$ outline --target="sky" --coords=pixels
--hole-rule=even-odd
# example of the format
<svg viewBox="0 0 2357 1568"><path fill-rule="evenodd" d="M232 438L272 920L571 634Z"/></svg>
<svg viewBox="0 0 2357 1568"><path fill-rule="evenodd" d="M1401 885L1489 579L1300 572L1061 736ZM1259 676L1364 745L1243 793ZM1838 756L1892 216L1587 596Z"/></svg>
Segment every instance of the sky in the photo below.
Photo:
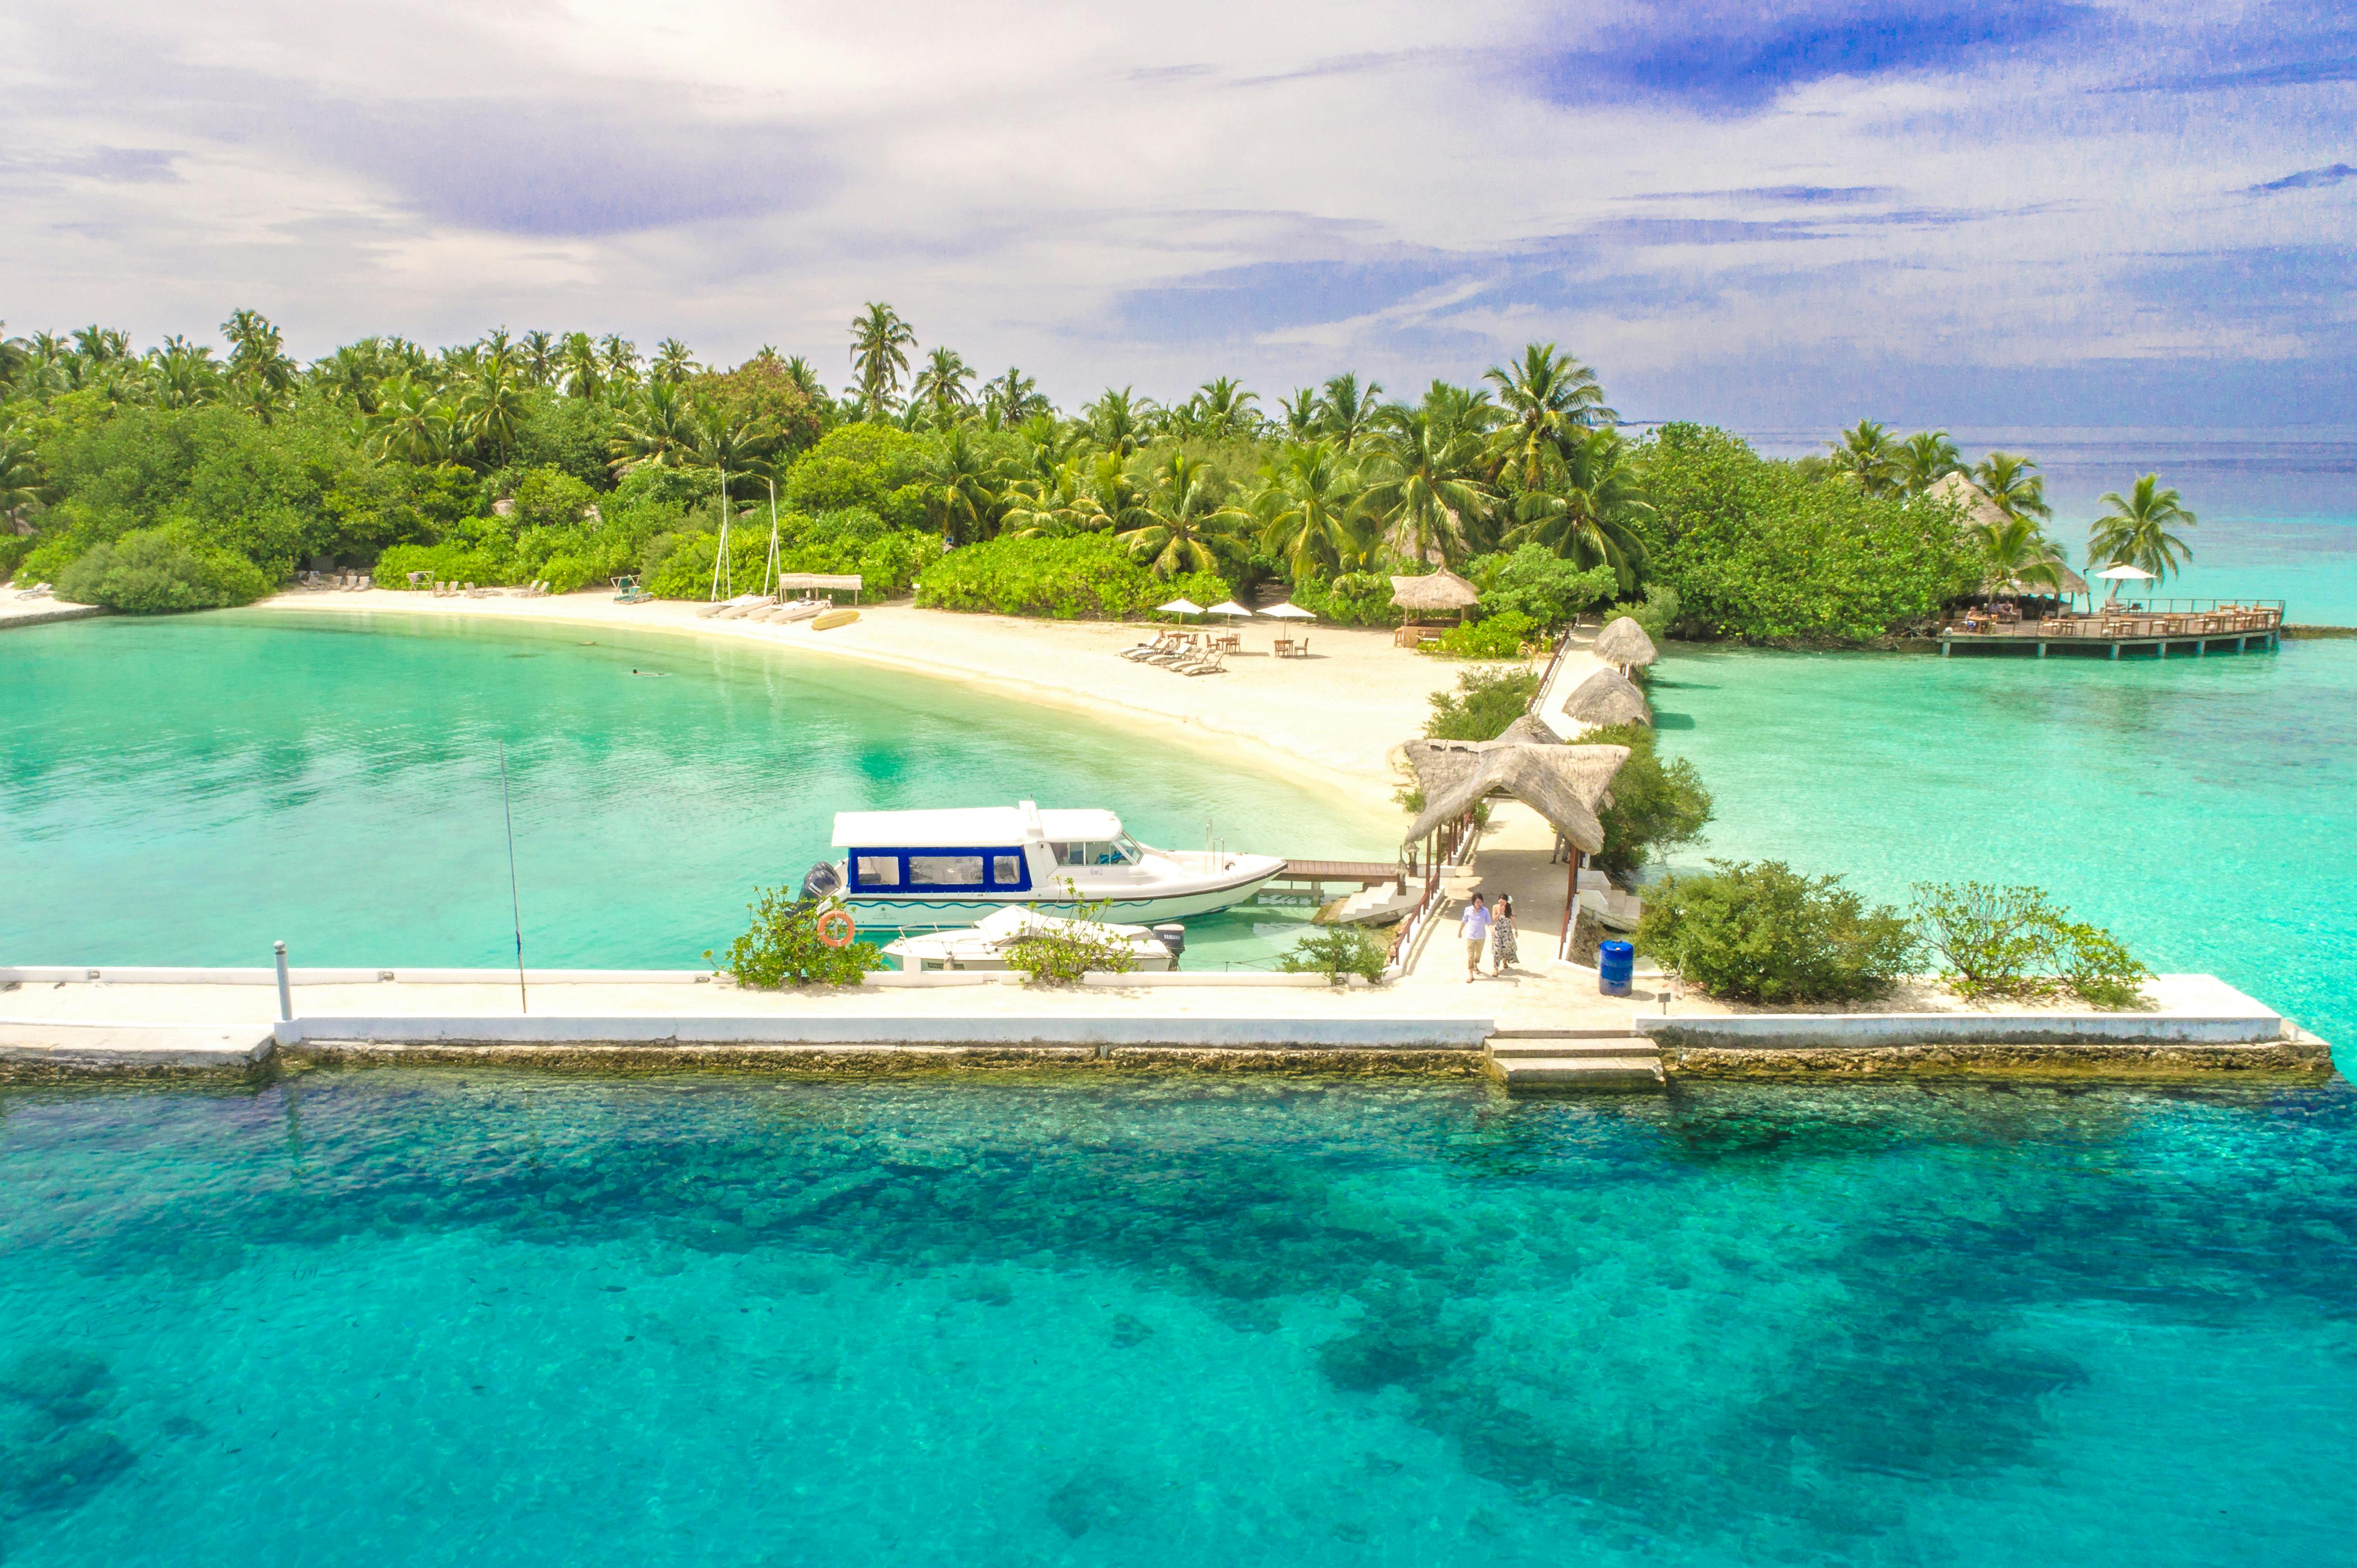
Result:
<svg viewBox="0 0 2357 1568"><path fill-rule="evenodd" d="M1167 400L1222 373L1275 399L1347 369L1411 395L1435 376L1466 381L1538 340L1594 364L1621 415L1792 428L1842 424L2357 424L2357 13L2338 6L2019 0L1512 3L804 5L292 0L14 0L0 15L0 306L10 334L102 324L212 341L231 308L263 310L305 359L374 332L448 344L500 326L681 338L715 364L772 344L846 382L849 318L879 299L989 375L1017 364L1068 407L1113 384Z"/></svg>

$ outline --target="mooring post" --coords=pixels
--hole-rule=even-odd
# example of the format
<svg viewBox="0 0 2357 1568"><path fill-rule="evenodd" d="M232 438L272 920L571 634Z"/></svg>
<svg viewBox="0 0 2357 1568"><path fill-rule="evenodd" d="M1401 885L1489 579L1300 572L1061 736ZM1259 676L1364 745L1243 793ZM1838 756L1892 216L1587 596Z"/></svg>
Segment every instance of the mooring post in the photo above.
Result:
<svg viewBox="0 0 2357 1568"><path fill-rule="evenodd" d="M291 1004L291 993L285 944L282 940L274 943L275 967L279 1005L279 1016L282 1021L291 1021L294 1016Z"/></svg>

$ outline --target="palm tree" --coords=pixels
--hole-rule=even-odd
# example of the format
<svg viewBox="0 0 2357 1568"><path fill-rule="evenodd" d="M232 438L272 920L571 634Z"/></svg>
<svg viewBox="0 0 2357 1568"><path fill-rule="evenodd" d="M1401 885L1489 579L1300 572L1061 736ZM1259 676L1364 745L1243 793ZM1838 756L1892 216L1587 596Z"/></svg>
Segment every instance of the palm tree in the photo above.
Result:
<svg viewBox="0 0 2357 1568"><path fill-rule="evenodd" d="M1084 457L1074 453L1010 482L1002 498L1001 533L1018 538L1056 537L1086 530L1100 519L1087 496ZM1038 461L1045 448L1034 447L1034 461Z"/></svg>
<svg viewBox="0 0 2357 1568"><path fill-rule="evenodd" d="M1289 397L1279 399L1278 407L1289 438L1297 443L1314 439L1319 432L1320 410L1317 392L1312 388L1299 388Z"/></svg>
<svg viewBox="0 0 2357 1568"><path fill-rule="evenodd" d="M1993 450L1971 475L1999 510L2010 517L2050 519L2052 510L2043 498L2043 479L2034 460Z"/></svg>
<svg viewBox="0 0 2357 1568"><path fill-rule="evenodd" d="M12 384L30 371L34 363L34 357L29 344L24 338L7 337L5 333L5 321L0 321L0 385Z"/></svg>
<svg viewBox="0 0 2357 1568"><path fill-rule="evenodd" d="M1355 372L1346 372L1326 381L1318 404L1318 429L1333 439L1346 454L1369 437L1374 432L1379 398L1383 390L1380 382L1371 381L1361 390Z"/></svg>
<svg viewBox="0 0 2357 1568"><path fill-rule="evenodd" d="M2033 518L2007 516L1968 525L1963 534L1979 560L1984 595L1991 596L2028 588L2059 594L2063 561Z"/></svg>
<svg viewBox="0 0 2357 1568"><path fill-rule="evenodd" d="M1284 562L1288 575L1297 584L1307 577L1353 570L1364 562L1375 542L1361 505L1357 474L1329 441L1288 445L1264 473L1264 483L1255 499L1255 511L1262 521L1261 549Z"/></svg>
<svg viewBox="0 0 2357 1568"><path fill-rule="evenodd" d="M9 533L31 532L24 514L47 499L47 490L31 447L12 437L0 437L0 522Z"/></svg>
<svg viewBox="0 0 2357 1568"><path fill-rule="evenodd" d="M1634 591L1646 567L1648 555L1635 524L1653 510L1628 454L1628 446L1615 428L1579 432L1567 456L1550 461L1543 488L1525 491L1514 509L1518 525L1506 534L1507 544L1537 543L1584 569L1602 564L1613 568L1623 594Z"/></svg>
<svg viewBox="0 0 2357 1568"><path fill-rule="evenodd" d="M693 456L697 443L694 404L682 387L669 381L652 380L635 399L608 444L612 467L620 472L645 467L680 467Z"/></svg>
<svg viewBox="0 0 2357 1568"><path fill-rule="evenodd" d="M907 322L888 304L870 302L862 315L852 321L850 359L858 377L860 396L868 418L880 417L897 395L901 378L909 369L908 352L916 345L915 334Z"/></svg>
<svg viewBox="0 0 2357 1568"><path fill-rule="evenodd" d="M638 380L640 360L634 343L617 335L608 335L599 341L600 357L606 379L610 385L626 389L635 386Z"/></svg>
<svg viewBox="0 0 2357 1568"><path fill-rule="evenodd" d="M725 475L746 474L772 478L770 460L779 446L779 434L757 414L714 406L692 407L687 424L688 445L681 465L716 470Z"/></svg>
<svg viewBox="0 0 2357 1568"><path fill-rule="evenodd" d="M2183 507L2178 490L2158 489L2157 475L2148 474L2138 478L2125 499L2118 492L2108 492L2101 499L2108 510L2091 529L2088 557L2092 568L2128 564L2151 573L2158 579L2165 579L2179 569L2191 553L2190 543L2169 531L2171 527L2190 528L2199 524L2196 516Z"/></svg>
<svg viewBox="0 0 2357 1568"><path fill-rule="evenodd" d="M699 369L692 351L683 342L674 338L667 338L660 343L650 370L651 379L656 381L674 384L687 380L697 372Z"/></svg>
<svg viewBox="0 0 2357 1568"><path fill-rule="evenodd" d="M997 429L1019 425L1051 410L1049 400L1036 390L1036 381L1011 366L1002 376L985 384L981 395L986 416Z"/></svg>
<svg viewBox="0 0 2357 1568"><path fill-rule="evenodd" d="M1878 497L1892 495L1900 487L1901 468L1899 448L1882 424L1862 419L1855 428L1844 432L1839 441L1827 443L1832 469L1848 478L1866 495Z"/></svg>
<svg viewBox="0 0 2357 1568"><path fill-rule="evenodd" d="M1462 553L1469 542L1469 525L1484 517L1495 497L1480 478L1481 454L1475 437L1434 420L1428 413L1394 405L1385 410L1383 426L1372 439L1375 477L1361 497L1369 516L1383 528L1386 544L1415 562L1447 561Z"/></svg>
<svg viewBox="0 0 2357 1568"><path fill-rule="evenodd" d="M1103 449L1125 458L1135 453L1140 443L1149 406L1133 397L1131 387L1125 387L1117 391L1108 388L1095 402L1083 405L1082 412L1092 440Z"/></svg>
<svg viewBox="0 0 2357 1568"><path fill-rule="evenodd" d="M920 471L926 502L946 542L974 542L988 536L1006 506L996 485L989 459L974 446L968 426L953 425Z"/></svg>
<svg viewBox="0 0 2357 1568"><path fill-rule="evenodd" d="M1168 578L1188 571L1213 572L1237 551L1236 532L1251 521L1248 514L1222 501L1207 474L1208 461L1176 450L1154 472L1154 499L1147 506L1147 521L1117 534L1115 539L1146 563L1157 576Z"/></svg>
<svg viewBox="0 0 2357 1568"><path fill-rule="evenodd" d="M545 387L553 383L558 375L560 349L557 339L548 331L535 329L528 332L519 340L518 349L521 366L528 384L536 388Z"/></svg>
<svg viewBox="0 0 2357 1568"><path fill-rule="evenodd" d="M1552 344L1532 343L1516 365L1491 368L1484 377L1498 387L1498 400L1503 421L1491 450L1494 472L1510 472L1525 490L1535 490L1542 484L1547 454L1567 454L1577 433L1597 424L1617 421L1617 413L1604 404L1602 388L1593 371Z"/></svg>
<svg viewBox="0 0 2357 1568"><path fill-rule="evenodd" d="M446 466L454 461L458 445L456 417L423 380L403 374L384 382L378 394L379 411L371 426L376 455L421 466Z"/></svg>
<svg viewBox="0 0 2357 1568"><path fill-rule="evenodd" d="M1258 400L1256 394L1243 388L1232 378L1220 377L1203 384L1176 413L1175 420L1184 433L1205 439L1217 440L1254 435L1263 421L1252 405Z"/></svg>
<svg viewBox="0 0 2357 1568"><path fill-rule="evenodd" d="M947 425L974 403L966 384L975 374L953 349L939 346L931 352L924 366L910 385L911 403L922 402L930 404L938 423Z"/></svg>
<svg viewBox="0 0 2357 1568"><path fill-rule="evenodd" d="M502 461L514 447L531 407L530 396L510 366L504 353L487 357L481 372L468 384L458 404L468 437L496 461Z"/></svg>
<svg viewBox="0 0 2357 1568"><path fill-rule="evenodd" d="M149 354L149 377L155 402L162 408L184 408L218 399L221 371L212 360L210 346L191 345L180 335L172 335Z"/></svg>
<svg viewBox="0 0 2357 1568"><path fill-rule="evenodd" d="M1084 527L1123 533L1151 524L1155 516L1149 495L1128 470L1122 454L1109 452L1099 455L1090 469L1087 483L1077 508Z"/></svg>
<svg viewBox="0 0 2357 1568"><path fill-rule="evenodd" d="M1944 429L1916 433L1899 445L1893 455L1900 484L1909 497L1921 496L1948 475L1966 473L1958 446Z"/></svg>
<svg viewBox="0 0 2357 1568"><path fill-rule="evenodd" d="M1503 421L1506 415L1486 390L1459 387L1437 378L1429 384L1419 406L1439 423L1479 435L1497 428Z"/></svg>
<svg viewBox="0 0 2357 1568"><path fill-rule="evenodd" d="M595 344L587 333L577 331L565 335L559 354L559 367L567 394L576 399L595 400L602 394L606 382L605 368L597 354Z"/></svg>
<svg viewBox="0 0 2357 1568"><path fill-rule="evenodd" d="M822 410L828 406L831 401L823 385L806 358L797 355L785 360L783 370L785 378Z"/></svg>

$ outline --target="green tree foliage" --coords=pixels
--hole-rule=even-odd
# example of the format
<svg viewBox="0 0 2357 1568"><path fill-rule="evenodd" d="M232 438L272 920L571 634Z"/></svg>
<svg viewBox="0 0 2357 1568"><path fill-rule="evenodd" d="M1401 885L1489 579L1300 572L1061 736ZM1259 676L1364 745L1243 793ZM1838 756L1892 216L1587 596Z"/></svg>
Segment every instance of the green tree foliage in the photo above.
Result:
<svg viewBox="0 0 2357 1568"><path fill-rule="evenodd" d="M1580 744L1625 746L1631 756L1612 781L1610 802L1598 814L1605 843L1593 861L1609 875L1631 875L1661 853L1697 842L1714 813L1714 800L1690 759L1680 757L1664 763L1658 756L1656 733L1646 725L1598 727L1578 736Z"/></svg>
<svg viewBox="0 0 2357 1568"><path fill-rule="evenodd" d="M2190 546L2170 529L2194 527L2199 520L2183 507L2178 490L2159 489L2157 476L2148 473L2136 481L2128 497L2110 491L2102 498L2106 510L2092 530L2088 547L2090 566L2103 567L2122 564L2136 565L2163 580L2174 573L2190 557Z"/></svg>
<svg viewBox="0 0 2357 1568"><path fill-rule="evenodd" d="M1315 576L1296 578L1291 600L1297 607L1312 612L1326 621L1340 626L1396 627L1403 623L1403 613L1393 602L1394 590L1388 575L1375 572L1353 572L1339 575L1329 580Z"/></svg>
<svg viewBox="0 0 2357 1568"><path fill-rule="evenodd" d="M1824 644L1873 642L1933 620L1943 605L1972 591L1978 566L1949 508L1909 506L1900 499L1868 496L1846 478L1814 477L1799 466L1762 459L1736 435L1691 424L1672 424L1637 449L1653 513L1641 523L1653 577L1678 592L1684 619L1712 634L1763 641Z"/></svg>
<svg viewBox="0 0 2357 1568"><path fill-rule="evenodd" d="M1446 629L1436 643L1420 645L1420 650L1442 657L1483 660L1511 659L1522 656L1540 625L1532 616L1511 608L1476 622L1466 622Z"/></svg>
<svg viewBox="0 0 2357 1568"><path fill-rule="evenodd" d="M1781 862L1738 863L1714 860L1710 875L1671 876L1649 889L1635 940L1636 948L1712 995L1738 1001L1775 1004L1850 1001L1878 995L1906 971L1921 950L1906 918L1889 907L1870 908L1835 876L1807 877Z"/></svg>
<svg viewBox="0 0 2357 1568"><path fill-rule="evenodd" d="M791 465L780 487L782 503L813 515L846 508L866 508L896 528L928 527L927 465L930 448L925 438L878 424L846 424L829 433Z"/></svg>
<svg viewBox="0 0 2357 1568"><path fill-rule="evenodd" d="M1568 625L1577 616L1611 598L1619 576L1609 564L1585 568L1537 544L1524 544L1515 549L1474 558L1466 564L1465 575L1481 592L1480 610L1486 617L1518 611L1542 630L1555 630Z"/></svg>
<svg viewBox="0 0 2357 1568"><path fill-rule="evenodd" d="M925 569L918 585L917 604L930 607L1059 618L1124 619L1178 596L1207 606L1230 596L1229 584L1210 573L1189 572L1163 580L1105 533L1086 533L1065 538L1004 538L952 551Z"/></svg>
<svg viewBox="0 0 2357 1568"><path fill-rule="evenodd" d="M247 560L226 552L197 547L166 529L132 531L85 550L56 577L56 592L60 598L139 614L167 613L248 603L267 592L271 585L263 573Z"/></svg>
<svg viewBox="0 0 2357 1568"><path fill-rule="evenodd" d="M1915 886L1915 917L1930 947L1947 967L1955 992L1966 997L2045 997L2066 992L2096 1006L2117 1009L2143 1005L2142 984L2151 974L2109 930L2069 918L2069 912L2035 886L2000 886L1971 882Z"/></svg>
<svg viewBox="0 0 2357 1568"><path fill-rule="evenodd" d="M793 897L785 886L757 890L748 929L732 942L724 959L707 950L703 956L745 986L768 990L802 984L856 985L866 972L885 967L880 950L874 943L857 940L839 948L827 946L820 938L819 917L828 906Z"/></svg>
<svg viewBox="0 0 2357 1568"><path fill-rule="evenodd" d="M1541 673L1525 666L1502 665L1472 668L1460 672L1455 691L1433 693L1429 699L1435 714L1424 731L1431 738L1469 741L1494 740L1526 713L1540 686Z"/></svg>

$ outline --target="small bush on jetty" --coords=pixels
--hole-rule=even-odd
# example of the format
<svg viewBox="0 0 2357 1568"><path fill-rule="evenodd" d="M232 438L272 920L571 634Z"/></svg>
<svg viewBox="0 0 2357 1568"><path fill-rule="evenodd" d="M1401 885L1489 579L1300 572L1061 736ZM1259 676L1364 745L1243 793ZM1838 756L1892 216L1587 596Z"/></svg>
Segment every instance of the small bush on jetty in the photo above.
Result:
<svg viewBox="0 0 2357 1568"><path fill-rule="evenodd" d="M2031 886L1998 886L1967 881L1964 884L1916 885L1915 911L1929 946L1952 972L1952 986L1963 996L2037 998L2067 993L2098 1007L2118 1009L2138 1006L2149 972L2107 929L2070 919L2068 910L2052 903L2043 890Z"/></svg>
<svg viewBox="0 0 2357 1568"><path fill-rule="evenodd" d="M1436 713L1424 732L1428 737L1479 742L1494 739L1524 714L1539 688L1541 675L1532 669L1512 666L1484 666L1467 670L1458 676L1456 692L1433 693L1429 700Z"/></svg>
<svg viewBox="0 0 2357 1568"><path fill-rule="evenodd" d="M1068 880L1062 884L1074 904L1070 926L1036 929L1003 950L1010 967L1027 973L1034 984L1075 985L1089 972L1125 973L1135 968L1135 957L1125 940L1101 929L1108 901L1080 902L1076 885Z"/></svg>
<svg viewBox="0 0 2357 1568"><path fill-rule="evenodd" d="M1713 861L1713 875L1669 877L1650 891L1634 942L1639 950L1676 970L1685 980L1717 997L1769 1004L1852 1000L1878 994L1908 969L1921 950L1908 920L1893 908L1868 906L1835 876L1807 877L1781 862L1738 863Z"/></svg>
<svg viewBox="0 0 2357 1568"><path fill-rule="evenodd" d="M732 943L724 961L708 949L704 955L747 987L768 989L803 984L856 985L866 972L884 967L880 950L876 944L858 940L839 948L828 947L819 937L818 921L823 904L794 897L787 886L757 890L756 901L748 907L753 918L748 929Z"/></svg>
<svg viewBox="0 0 2357 1568"><path fill-rule="evenodd" d="M1372 982L1380 980L1388 959L1389 944L1361 926L1330 926L1317 929L1302 937L1280 961L1282 971L1291 973L1323 972L1335 985L1342 985L1351 974L1361 976Z"/></svg>

